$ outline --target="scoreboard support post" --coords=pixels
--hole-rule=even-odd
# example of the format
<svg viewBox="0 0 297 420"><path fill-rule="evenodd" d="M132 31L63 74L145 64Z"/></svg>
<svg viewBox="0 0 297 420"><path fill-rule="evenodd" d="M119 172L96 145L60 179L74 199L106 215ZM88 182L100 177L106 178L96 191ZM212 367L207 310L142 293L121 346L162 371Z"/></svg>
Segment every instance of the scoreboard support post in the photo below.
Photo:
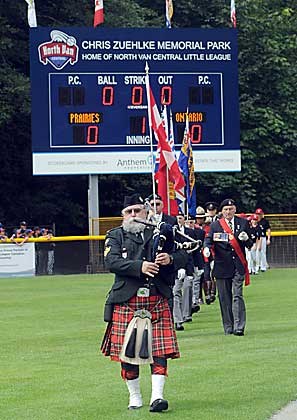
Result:
<svg viewBox="0 0 297 420"><path fill-rule="evenodd" d="M99 235L99 222L93 225L92 221L94 218L97 219L99 218L99 182L98 175L91 175L90 173L89 177L88 200L88 209L89 231L89 235ZM91 273L95 272L96 261L95 260L96 256L95 247L97 247L96 242L90 241L89 252L89 266L91 269Z"/></svg>
<svg viewBox="0 0 297 420"><path fill-rule="evenodd" d="M97 218L99 218L99 194L98 187L99 189L98 175L91 175L90 173L89 178L88 199L88 204L89 226L89 235L99 235L99 223L94 226L92 224L92 219Z"/></svg>

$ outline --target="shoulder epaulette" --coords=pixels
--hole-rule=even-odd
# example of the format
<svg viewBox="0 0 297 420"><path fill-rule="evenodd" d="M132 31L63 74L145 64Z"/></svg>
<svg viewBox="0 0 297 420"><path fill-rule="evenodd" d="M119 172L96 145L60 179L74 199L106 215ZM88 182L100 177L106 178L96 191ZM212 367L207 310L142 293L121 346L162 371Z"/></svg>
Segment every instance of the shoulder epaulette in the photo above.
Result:
<svg viewBox="0 0 297 420"><path fill-rule="evenodd" d="M107 235L111 232L116 231L123 228L121 227L123 226L119 226L112 228L107 231L106 234Z"/></svg>

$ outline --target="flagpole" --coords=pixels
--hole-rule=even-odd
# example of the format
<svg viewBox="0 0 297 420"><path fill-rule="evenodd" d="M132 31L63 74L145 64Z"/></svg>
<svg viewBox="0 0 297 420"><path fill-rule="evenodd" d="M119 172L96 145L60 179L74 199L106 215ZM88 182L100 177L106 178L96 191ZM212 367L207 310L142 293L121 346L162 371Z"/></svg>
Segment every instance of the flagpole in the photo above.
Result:
<svg viewBox="0 0 297 420"><path fill-rule="evenodd" d="M186 128L188 134L189 132L189 126L188 111L188 107L187 105L186 114ZM188 220L189 208L189 204L187 199L186 201L186 217ZM188 174L188 178L186 183L186 187L185 188L187 189L186 194L186 196L188 196L189 182L189 172ZM188 166L188 161L187 164Z"/></svg>
<svg viewBox="0 0 297 420"><path fill-rule="evenodd" d="M169 174L168 167L167 165L166 168L166 183L167 199L167 210L169 215L171 215L170 206L170 194L169 181L168 172Z"/></svg>
<svg viewBox="0 0 297 420"><path fill-rule="evenodd" d="M170 196L169 177L169 170L167 165L166 167L166 183L167 201L167 210L169 215L171 215ZM166 133L168 144L169 142L169 131L167 115L167 109L165 104L163 108L162 116L164 127Z"/></svg>
<svg viewBox="0 0 297 420"><path fill-rule="evenodd" d="M147 98L148 110L149 130L150 144L151 164L152 185L153 189L153 197L155 197L156 191L155 187L154 170L154 164L153 143L152 125L151 110L150 96L149 85L149 67L148 62L146 62L145 69L146 77L145 75L146 88ZM156 215L156 202L155 198L153 202L154 204L154 212Z"/></svg>

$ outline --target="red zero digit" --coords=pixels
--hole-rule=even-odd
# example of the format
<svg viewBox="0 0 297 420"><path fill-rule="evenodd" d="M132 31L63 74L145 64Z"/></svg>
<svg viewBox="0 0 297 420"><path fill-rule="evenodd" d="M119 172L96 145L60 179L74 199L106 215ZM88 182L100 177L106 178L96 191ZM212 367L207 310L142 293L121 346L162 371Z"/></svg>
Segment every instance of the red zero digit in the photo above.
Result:
<svg viewBox="0 0 297 420"><path fill-rule="evenodd" d="M161 89L161 104L164 105L170 105L172 102L172 87L170 86L163 86Z"/></svg>
<svg viewBox="0 0 297 420"><path fill-rule="evenodd" d="M87 144L93 145L98 144L99 134L99 130L98 126L88 126L87 131Z"/></svg>
<svg viewBox="0 0 297 420"><path fill-rule="evenodd" d="M138 86L134 86L132 89L132 105L141 105L143 100L143 87Z"/></svg>
<svg viewBox="0 0 297 420"><path fill-rule="evenodd" d="M201 142L202 134L202 126L198 124L193 124L191 127L191 137L192 143L199 143Z"/></svg>
<svg viewBox="0 0 297 420"><path fill-rule="evenodd" d="M109 86L105 86L102 90L102 101L103 105L113 105L114 99L114 91L113 87Z"/></svg>

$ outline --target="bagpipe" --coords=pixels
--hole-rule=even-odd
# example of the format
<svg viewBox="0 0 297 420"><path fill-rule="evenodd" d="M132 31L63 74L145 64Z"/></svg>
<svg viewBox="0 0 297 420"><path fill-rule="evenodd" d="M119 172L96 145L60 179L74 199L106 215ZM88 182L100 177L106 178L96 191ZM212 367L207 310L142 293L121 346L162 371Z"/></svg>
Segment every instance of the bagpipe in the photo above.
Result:
<svg viewBox="0 0 297 420"><path fill-rule="evenodd" d="M135 218L134 219L135 222L143 224L147 226L154 227L153 240L153 261L158 253L166 253L171 254L177 250L184 249L188 254L196 250L202 246L202 240L196 240L182 232L178 228L178 226L173 226L165 222L154 223L151 221L145 221L141 219ZM186 239L188 241L181 242L177 240L177 235Z"/></svg>

